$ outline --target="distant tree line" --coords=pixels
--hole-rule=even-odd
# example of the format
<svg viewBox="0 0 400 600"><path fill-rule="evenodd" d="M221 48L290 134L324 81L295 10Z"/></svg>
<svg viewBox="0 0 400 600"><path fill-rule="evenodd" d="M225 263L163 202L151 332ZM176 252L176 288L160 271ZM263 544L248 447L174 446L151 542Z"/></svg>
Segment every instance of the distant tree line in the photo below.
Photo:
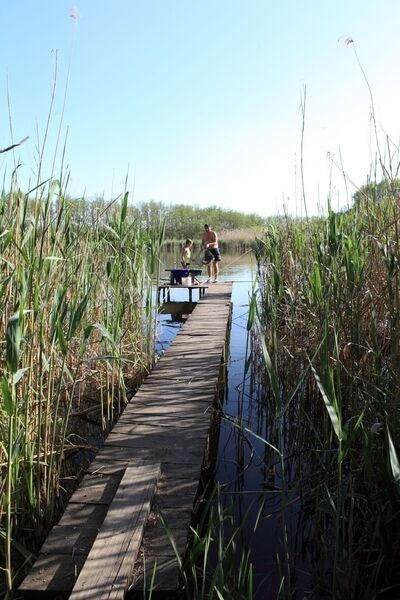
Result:
<svg viewBox="0 0 400 600"><path fill-rule="evenodd" d="M208 223L216 231L226 230L259 229L265 226L266 219L256 214L245 214L238 211L212 206L205 208L183 204L169 205L153 201L149 201L134 205L128 205L128 215L131 220L138 221L146 230L151 230L165 219L165 240L182 240L186 238L199 239L202 233L204 224ZM93 223L105 221L106 215L118 209L120 200L111 201L100 198L93 200L67 198L68 211L74 224L81 227L89 226Z"/></svg>
<svg viewBox="0 0 400 600"><path fill-rule="evenodd" d="M182 239L186 237L194 239L199 238L203 231L204 223L208 224L217 231L228 230L235 230L253 228L262 228L265 224L267 220L256 214L246 214L230 209L225 209L215 206L211 206L203 208L196 206L181 204L167 206L159 205L160 212L166 219L166 223L165 240ZM147 211L150 203L146 203L137 208L140 211Z"/></svg>

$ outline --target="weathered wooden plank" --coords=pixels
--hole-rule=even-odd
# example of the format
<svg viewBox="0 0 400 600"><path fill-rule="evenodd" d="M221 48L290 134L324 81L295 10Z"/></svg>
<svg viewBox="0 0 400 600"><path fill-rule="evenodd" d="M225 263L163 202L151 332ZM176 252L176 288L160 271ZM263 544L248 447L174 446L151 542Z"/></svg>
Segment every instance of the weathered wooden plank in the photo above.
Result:
<svg viewBox="0 0 400 600"><path fill-rule="evenodd" d="M190 444L191 451L203 452L205 443L209 433L205 431L193 438L192 434L184 429L179 437L171 435L171 432L167 432L159 431L158 435L147 435L147 436L131 434L115 433L111 432L105 443L105 447L113 446L133 448L144 449L150 449L154 451L161 451L178 450L183 447L187 447Z"/></svg>
<svg viewBox="0 0 400 600"><path fill-rule="evenodd" d="M127 462L136 458L150 459L153 456L164 463L172 463L191 466L202 465L204 450L198 451L194 451L187 449L183 452L181 448L171 449L167 452L167 448L157 448L156 450L131 447L125 447L109 445L103 448L101 452L88 467L88 472L93 474L100 473L107 474L120 472L125 467Z"/></svg>
<svg viewBox="0 0 400 600"><path fill-rule="evenodd" d="M178 507L181 509L186 508L190 509L193 505L199 485L198 481L189 479L180 479L182 480L170 481L164 481L159 483L156 496L154 499L154 505L159 509Z"/></svg>
<svg viewBox="0 0 400 600"><path fill-rule="evenodd" d="M213 348L209 342L222 345L224 342L224 336L225 328L220 331L210 332L207 336L199 336L199 340L196 335L187 335L183 334L182 337L177 336L174 341L173 345L167 350L168 354L172 354L177 347L181 347L183 352L187 354L191 352L203 355L202 350L212 350ZM205 354L203 358L207 358L208 354ZM208 324L209 326L209 319Z"/></svg>
<svg viewBox="0 0 400 600"><path fill-rule="evenodd" d="M107 513L108 507L107 505L88 504L79 504L70 503L61 518L58 524L63 527L68 527L72 528L81 526L82 527L100 527Z"/></svg>
<svg viewBox="0 0 400 600"><path fill-rule="evenodd" d="M146 519L150 509L150 503L160 471L160 463L128 466L103 524L71 593L70 600L88 600L92 598L108 600L122 598L129 585L129 576L132 570L139 551Z"/></svg>
<svg viewBox="0 0 400 600"><path fill-rule="evenodd" d="M192 370L192 375L195 380L199 380L201 376L218 367L221 360L221 353L223 350L223 345L215 344L211 350L204 349L201 355L197 357L193 349L191 352L186 346L182 346L182 349L176 346L170 354L164 359L161 367L153 372L154 377L149 376L149 378L145 380L145 384L151 383L157 373L157 378L162 382L162 371L169 370L168 376L175 375L179 376L180 371L188 375L188 370Z"/></svg>
<svg viewBox="0 0 400 600"><path fill-rule="evenodd" d="M222 307L218 306L213 309L213 317L211 320L209 315L210 308L209 307L198 307L196 314L194 318L189 318L183 325L180 334L182 333L182 337L195 333L202 337L220 337L226 330L227 325L226 321L230 311L230 306Z"/></svg>
<svg viewBox="0 0 400 600"><path fill-rule="evenodd" d="M210 304L206 305L199 304L197 305L195 314L190 316L189 317L182 327L182 331L185 333L189 330L202 328L204 334L205 333L211 334L217 330L222 331L226 329L227 323L226 321L230 314L230 303L222 305L220 304L214 306L210 309ZM210 318L210 311L211 309L213 313L212 317L218 316L218 319ZM225 317L223 320L219 317Z"/></svg>
<svg viewBox="0 0 400 600"><path fill-rule="evenodd" d="M168 354L169 358L176 355L182 355L181 359L177 358L177 362L183 361L183 357L188 360L199 362L199 367L208 363L211 365L217 360L220 350L224 345L224 343L220 336L209 336L204 341L205 347L199 348L203 339L199 340L194 336L187 336L187 339L180 340L173 346Z"/></svg>
<svg viewBox="0 0 400 600"><path fill-rule="evenodd" d="M183 384L188 378L194 382L199 382L198 385L204 385L205 377L212 376L213 372L218 372L219 362L217 359L217 366L206 361L201 363L193 358L192 353L186 357L179 353L181 365L177 365L177 357L171 354L162 359L162 363L158 363L151 375L141 384L145 386L145 390L151 384L158 380L161 386L167 385L171 379L176 379L177 382L182 381ZM217 357L220 358L220 352Z"/></svg>
<svg viewBox="0 0 400 600"><path fill-rule="evenodd" d="M184 509L175 507L171 508L165 507L162 512L163 517L167 525L171 529L182 529L182 524L188 525L191 523L192 515L191 509ZM152 508L146 525L145 536L151 531L157 529L164 528L160 514L156 510Z"/></svg>
<svg viewBox="0 0 400 600"><path fill-rule="evenodd" d="M202 403L174 402L176 403L156 403L153 398L146 405L146 401L142 398L142 400L130 405L126 407L123 418L125 414L134 414L139 411L143 414L154 414L175 416L178 419L185 415L196 416L208 412L208 406L206 402Z"/></svg>
<svg viewBox="0 0 400 600"><path fill-rule="evenodd" d="M84 477L77 490L72 495L69 502L72 503L90 503L110 505L114 497L120 483L121 475L117 476L113 476L93 475L89 474Z"/></svg>
<svg viewBox="0 0 400 600"><path fill-rule="evenodd" d="M152 374L143 383L144 387L141 393L146 390L158 380L159 385L165 387L171 385L171 380L175 379L178 384L180 380L184 384L186 380L192 381L196 383L195 388L204 386L208 377L217 377L220 364L221 352L218 352L215 359L212 364L208 361L204 359L196 361L192 354L185 356L178 351L176 355L171 354L162 359L163 363L156 367ZM181 365L177 365L178 360L182 360ZM133 398L139 394L140 389Z"/></svg>
<svg viewBox="0 0 400 600"><path fill-rule="evenodd" d="M209 418L211 410L209 406L200 404L193 408L190 413L182 410L176 411L171 411L161 410L155 406L150 407L142 406L131 407L129 411L126 411L120 420L122 425L136 423L145 425L147 423L158 422L160 427L166 426L175 427L185 427L185 423L189 427L193 424Z"/></svg>
<svg viewBox="0 0 400 600"><path fill-rule="evenodd" d="M161 398L152 390L147 391L143 390L141 394L136 396L133 402L134 405L142 404L146 404L150 405L152 403L160 406L161 407L172 406L185 402L185 407L190 410L191 406L194 406L198 401L212 403L214 399L214 386L210 384L210 387L187 390L181 390L165 391Z"/></svg>
<svg viewBox="0 0 400 600"><path fill-rule="evenodd" d="M179 379L181 375L188 375L192 377L193 381L200 381L204 385L204 375L212 373L218 369L222 353L218 350L210 350L208 356L199 358L193 355L193 352L186 354L180 350L175 353L171 353L163 357L161 361L156 365L151 375L149 375L143 383L137 394L142 390L142 386L146 389L157 380L161 386L165 384L164 379L174 377Z"/></svg>
<svg viewBox="0 0 400 600"><path fill-rule="evenodd" d="M158 526L147 529L142 545L143 550L147 556L169 556L174 552L173 547L173 542L178 552L182 556L184 555L188 540L188 533L186 529L182 527L183 522L180 522L176 528L169 528L168 533L161 523Z"/></svg>
<svg viewBox="0 0 400 600"><path fill-rule="evenodd" d="M87 556L99 531L99 527L94 526L88 527L84 527L80 525L76 527L68 527L55 525L45 541L41 549L41 554L64 555L73 556L76 554Z"/></svg>
<svg viewBox="0 0 400 600"><path fill-rule="evenodd" d="M192 479L199 482L201 474L201 464L193 465L190 471L185 464L180 464L169 462L162 462L162 472L160 480L169 479L174 481L182 479Z"/></svg>
<svg viewBox="0 0 400 600"><path fill-rule="evenodd" d="M207 424L204 420L201 428L201 422L198 427L188 428L179 428L175 435L172 427L151 427L150 423L147 427L141 426L139 430L136 426L130 427L125 424L115 428L111 431L105 443L105 448L110 445L118 445L128 447L135 447L145 449L151 447L155 449L160 448L168 448L175 449L184 448L188 445L196 447L199 440L204 448L204 443L208 436Z"/></svg>
<svg viewBox="0 0 400 600"><path fill-rule="evenodd" d="M171 370L169 364L164 365L158 372L158 376L160 385L160 389L166 389L170 386L174 386L178 384L186 386L190 386L190 389L198 387L204 388L206 380L208 389L217 382L219 372L220 364L211 366L209 365L205 365L197 370L189 362L188 367ZM155 373L153 378L146 383L146 391L149 384L155 384ZM139 396L138 392L131 400L131 404L135 402L137 397L139 397L145 390L143 390ZM176 362L169 358L166 362Z"/></svg>
<svg viewBox="0 0 400 600"><path fill-rule="evenodd" d="M36 591L38 595L45 590L48 592L59 593L72 589L77 577L83 566L86 557L79 554L75 554L71 556L52 554L53 555L42 554L35 563L34 567L18 588L20 592L26 593Z"/></svg>
<svg viewBox="0 0 400 600"><path fill-rule="evenodd" d="M148 591L151 589L158 591L171 591L177 589L179 576L179 568L176 556L172 553L168 556L163 556L157 557L153 555L148 555L142 552L133 575L133 579L130 590L142 590L147 593L142 597L148 597ZM155 573L152 586L150 585L152 580L153 572ZM129 591L127 597L129 599Z"/></svg>
<svg viewBox="0 0 400 600"><path fill-rule="evenodd" d="M194 461L190 464L190 468L189 470L187 462L171 462L171 457L164 457L162 460L162 477L167 476L170 472L175 479L191 479L199 481L202 468L201 460ZM99 456L99 459L94 461L89 467L89 473L93 471L95 474L101 473L105 475L118 473L122 475L130 460L129 458L124 461L119 461L117 467L114 459L106 460Z"/></svg>
<svg viewBox="0 0 400 600"><path fill-rule="evenodd" d="M157 427L169 429L170 428L190 428L193 432L198 427L204 428L205 422L209 422L209 412L202 410L195 414L190 415L182 414L178 419L176 416L168 414L159 414L157 410L150 412L143 413L142 411L132 410L124 415L113 429L113 431L119 432L121 427L121 432L130 427L138 427L142 428L153 427L156 421Z"/></svg>
<svg viewBox="0 0 400 600"><path fill-rule="evenodd" d="M182 424L173 419L163 424L158 422L157 425L154 425L154 418L148 418L146 422L139 423L135 422L118 422L112 431L112 434L139 436L143 438L156 436L160 438L164 436L170 436L175 428L179 430L183 429L185 431L176 431L177 437L185 432L193 438L198 437L207 437L208 433L207 428L208 415L200 415L200 418L188 420Z"/></svg>
<svg viewBox="0 0 400 600"><path fill-rule="evenodd" d="M135 403L133 412L140 410L142 410L143 414L148 413L170 415L174 415L178 420L181 415L188 414L188 413L194 416L199 416L212 410L212 403L201 397L192 402L188 399L183 398L171 399L172 400L166 399L161 405L154 397L149 397L148 400L141 398ZM218 389L216 385L214 389Z"/></svg>
<svg viewBox="0 0 400 600"><path fill-rule="evenodd" d="M201 388L197 390L187 391L187 390L168 392L166 391L161 398L155 394L152 390L147 393L144 391L139 395L135 396L134 405L156 403L161 407L178 405L184 402L187 410L190 410L191 407L195 407L195 405L198 401L212 403L213 401L213 390L215 386L210 385L210 388L205 389Z"/></svg>

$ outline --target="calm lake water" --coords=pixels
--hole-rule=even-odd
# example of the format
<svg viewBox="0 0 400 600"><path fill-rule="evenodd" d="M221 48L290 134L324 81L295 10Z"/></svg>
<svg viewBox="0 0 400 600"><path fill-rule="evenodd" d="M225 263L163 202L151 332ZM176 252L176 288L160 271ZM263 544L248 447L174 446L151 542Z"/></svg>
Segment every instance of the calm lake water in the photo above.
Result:
<svg viewBox="0 0 400 600"><path fill-rule="evenodd" d="M220 267L220 279L233 281L233 309L228 370L228 383L225 395L224 412L227 417L221 419L218 454L214 481L221 483L225 504L232 503L237 521L243 524L242 543L244 548L250 547L256 593L254 597L258 599L278 598L281 579L278 566L277 553L282 553L282 524L279 517L281 496L274 488L275 478L271 468L271 461L266 459L267 447L264 442L238 428L229 419L239 419L243 426L262 437L267 437L266 411L262 401L264 395L253 367L244 375L245 371L249 299L256 270L254 255L249 252L244 254L224 254ZM178 303L187 300L187 290L173 290L173 313L160 314L159 327L158 351L161 355L179 330L182 320L182 308L189 305ZM163 257L164 268L178 264L174 255L166 253ZM296 505L285 514L287 523L295 519ZM303 598L302 582L296 582L297 589ZM254 532L254 526L260 508L261 517ZM202 280L208 276L204 268Z"/></svg>

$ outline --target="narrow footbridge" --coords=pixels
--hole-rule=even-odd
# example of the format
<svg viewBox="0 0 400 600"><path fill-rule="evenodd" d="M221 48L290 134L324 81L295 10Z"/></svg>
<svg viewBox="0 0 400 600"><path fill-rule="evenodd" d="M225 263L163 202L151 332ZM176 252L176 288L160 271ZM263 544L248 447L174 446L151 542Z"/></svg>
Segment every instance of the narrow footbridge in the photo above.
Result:
<svg viewBox="0 0 400 600"><path fill-rule="evenodd" d="M169 596L177 588L179 577L178 561L160 517L161 512L175 541L178 553L183 557L190 539L190 526L202 486L203 475L211 466L215 455L217 440L212 408L216 405L221 385L221 377L230 325L232 283L218 283L210 286L168 349L132 399L91 464L58 523L50 531L31 570L19 587L20 597L83 600L124 598L129 590L129 596L148 597L142 591L149 587L155 564L154 588L157 596Z"/></svg>

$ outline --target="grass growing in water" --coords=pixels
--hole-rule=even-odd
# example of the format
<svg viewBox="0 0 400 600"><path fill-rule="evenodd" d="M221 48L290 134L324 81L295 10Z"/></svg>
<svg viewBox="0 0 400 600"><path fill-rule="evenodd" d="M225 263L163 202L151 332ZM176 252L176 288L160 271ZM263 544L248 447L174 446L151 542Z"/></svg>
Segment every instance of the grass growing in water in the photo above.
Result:
<svg viewBox="0 0 400 600"><path fill-rule="evenodd" d="M285 579L280 598L296 597L296 563L307 564L308 598L358 598L393 597L400 589L398 554L400 534L400 512L399 464L396 452L400 442L398 397L400 369L399 336L400 317L399 274L400 257L399 234L400 217L397 187L388 185L385 196L378 202L372 200L368 186L354 208L345 213L330 212L325 219L310 219L308 223L288 219L268 228L257 249L260 283L259 309L261 325L260 339L270 394L264 401L269 424L268 440L283 456L278 458L271 450L270 463L276 463L277 475L290 490L280 506L284 516L289 499L298 502L298 522L288 529L283 522L282 535L286 540L279 559Z"/></svg>
<svg viewBox="0 0 400 600"><path fill-rule="evenodd" d="M234 600L252 600L254 592L253 587L253 574L249 550L242 550L242 537L248 514L255 507L251 507L239 525L236 520L234 506L224 498L223 490L218 484L201 512L200 520L191 530L191 543L186 556L182 558L176 546L173 533L163 515L160 515L178 562L180 571L180 585L175 597L190 600L221 600L227 598ZM151 577L149 577L149 583L146 597L151 597L152 591ZM258 511L254 527L256 528L262 509L262 504Z"/></svg>

